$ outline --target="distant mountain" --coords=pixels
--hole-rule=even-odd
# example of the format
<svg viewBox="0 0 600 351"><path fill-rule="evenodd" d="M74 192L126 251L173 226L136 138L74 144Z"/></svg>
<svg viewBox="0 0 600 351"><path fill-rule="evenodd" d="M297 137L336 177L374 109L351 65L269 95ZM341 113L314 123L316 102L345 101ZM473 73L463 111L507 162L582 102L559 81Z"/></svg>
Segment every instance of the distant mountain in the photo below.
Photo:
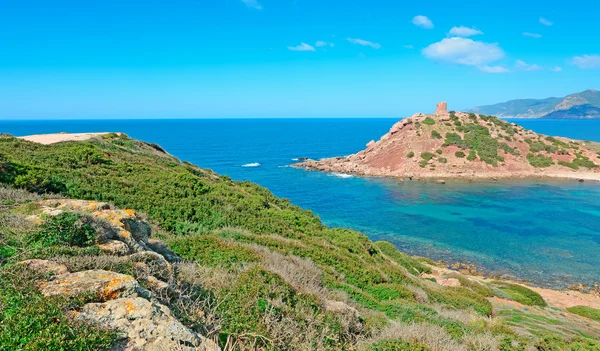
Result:
<svg viewBox="0 0 600 351"><path fill-rule="evenodd" d="M600 91L591 89L578 93L572 94L562 98L556 97L552 97L544 99L518 99L492 105L475 107L467 111L487 115L492 115L504 118L543 118L566 119L587 119L600 118Z"/></svg>

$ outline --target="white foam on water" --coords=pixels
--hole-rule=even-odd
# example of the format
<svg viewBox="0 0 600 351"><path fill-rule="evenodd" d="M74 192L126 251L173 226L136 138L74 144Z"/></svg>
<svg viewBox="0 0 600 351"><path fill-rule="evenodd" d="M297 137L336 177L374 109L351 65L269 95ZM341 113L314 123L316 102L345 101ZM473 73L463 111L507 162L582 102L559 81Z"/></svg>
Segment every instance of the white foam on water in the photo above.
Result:
<svg viewBox="0 0 600 351"><path fill-rule="evenodd" d="M344 179L348 178L352 178L355 176L348 174L340 173L336 173L335 172L331 173L331 175L339 178L344 178Z"/></svg>
<svg viewBox="0 0 600 351"><path fill-rule="evenodd" d="M253 163L250 163L242 165L241 167L257 167L261 166L261 164L257 162Z"/></svg>

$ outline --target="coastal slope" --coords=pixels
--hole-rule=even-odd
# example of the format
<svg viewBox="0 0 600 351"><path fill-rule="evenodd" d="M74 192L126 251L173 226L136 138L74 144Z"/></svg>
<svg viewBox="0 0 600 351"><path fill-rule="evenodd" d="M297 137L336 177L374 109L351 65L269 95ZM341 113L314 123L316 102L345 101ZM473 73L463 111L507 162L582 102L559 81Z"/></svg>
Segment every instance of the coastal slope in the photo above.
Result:
<svg viewBox="0 0 600 351"><path fill-rule="evenodd" d="M313 170L370 176L441 178L522 178L545 177L600 180L600 144L573 140L568 138L545 136L526 129L516 124L501 120L495 117L472 113L448 111L446 103L439 103L434 114L419 113L401 120L392 126L391 130L376 141L370 141L364 150L346 157L337 157L318 160L308 160L294 166Z"/></svg>
<svg viewBox="0 0 600 351"><path fill-rule="evenodd" d="M238 182L173 157L159 146L128 138L125 134L109 133L81 141L67 141L46 145L4 135L0 136L0 328L0 350L219 350L405 350L426 351L599 350L600 324L597 293L593 287L571 291L537 291L523 284L473 275L470 269L450 269L425 258L412 257L401 252L388 242L373 242L357 231L327 227L310 211L302 209L251 182Z"/></svg>

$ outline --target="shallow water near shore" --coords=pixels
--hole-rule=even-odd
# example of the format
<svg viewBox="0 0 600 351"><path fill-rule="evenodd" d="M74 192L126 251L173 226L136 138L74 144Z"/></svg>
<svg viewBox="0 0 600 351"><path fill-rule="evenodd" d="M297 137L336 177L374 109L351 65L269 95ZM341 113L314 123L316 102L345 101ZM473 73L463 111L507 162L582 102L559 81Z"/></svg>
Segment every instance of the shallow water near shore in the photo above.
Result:
<svg viewBox="0 0 600 351"><path fill-rule="evenodd" d="M250 180L268 188L279 196L290 198L294 204L313 211L328 225L360 230L374 240L388 239L404 251L437 259L474 263L489 271L529 280L540 285L562 288L576 282L591 284L600 281L600 183L551 180L451 181L441 185L430 182L407 182L400 184L394 179L349 177L344 175L328 174L287 167L301 157L319 158L350 154L361 150L369 140L378 138L388 130L396 119L310 119L236 120L39 121L15 122L0 121L0 132L22 135L60 132L121 131L134 138L158 143L175 156L239 180ZM518 123L537 132L600 142L600 121L519 120Z"/></svg>

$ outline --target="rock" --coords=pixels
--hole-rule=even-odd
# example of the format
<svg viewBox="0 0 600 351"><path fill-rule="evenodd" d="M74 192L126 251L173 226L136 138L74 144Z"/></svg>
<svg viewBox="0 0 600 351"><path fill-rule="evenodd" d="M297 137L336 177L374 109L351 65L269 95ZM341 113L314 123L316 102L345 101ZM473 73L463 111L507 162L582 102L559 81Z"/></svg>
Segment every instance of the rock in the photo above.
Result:
<svg viewBox="0 0 600 351"><path fill-rule="evenodd" d="M436 105L436 109L435 114L438 115L443 115L448 114L447 105L447 103L445 102L440 102Z"/></svg>
<svg viewBox="0 0 600 351"><path fill-rule="evenodd" d="M73 313L74 318L79 321L89 323L100 327L119 331L119 335L125 350L195 350L216 351L220 349L215 343L200 336L186 327L174 317L166 306L154 303L142 298L121 298L103 303L91 303L86 305L79 311Z"/></svg>
<svg viewBox="0 0 600 351"><path fill-rule="evenodd" d="M151 228L149 224L145 221L141 221L134 217L135 218L124 218L120 221L123 223L125 230L129 231L135 240L143 242L144 244L147 243L149 238L151 234Z"/></svg>
<svg viewBox="0 0 600 351"><path fill-rule="evenodd" d="M41 274L51 273L56 276L58 276L69 273L68 269L65 265L50 261L46 260L34 259L23 261L18 263L25 266L26 266L30 269L35 271Z"/></svg>
<svg viewBox="0 0 600 351"><path fill-rule="evenodd" d="M444 180L440 180L442 179L438 180L435 182L438 184L444 184L447 182Z"/></svg>
<svg viewBox="0 0 600 351"><path fill-rule="evenodd" d="M97 245L103 253L120 256L126 255L130 253L130 249L129 249L128 245L123 242L116 240L107 240L106 242L97 244Z"/></svg>
<svg viewBox="0 0 600 351"><path fill-rule="evenodd" d="M147 244L149 248L158 253L162 255L167 261L172 262L177 262L181 261L181 258L176 255L173 251L168 248L168 246L161 241L157 239L151 239L153 238L149 239Z"/></svg>
<svg viewBox="0 0 600 351"><path fill-rule="evenodd" d="M375 141L373 140L372 140L366 144L366 147L369 148L373 147L375 145Z"/></svg>
<svg viewBox="0 0 600 351"><path fill-rule="evenodd" d="M580 178L579 180L578 178L578 182L584 182L584 179Z"/></svg>
<svg viewBox="0 0 600 351"><path fill-rule="evenodd" d="M56 279L49 282L41 283L39 287L43 295L48 296L62 295L69 296L74 296L85 293L98 293L103 300L109 300L121 297L138 296L149 296L150 294L147 290L141 287L135 279L131 276L103 270L91 270L61 275Z"/></svg>

